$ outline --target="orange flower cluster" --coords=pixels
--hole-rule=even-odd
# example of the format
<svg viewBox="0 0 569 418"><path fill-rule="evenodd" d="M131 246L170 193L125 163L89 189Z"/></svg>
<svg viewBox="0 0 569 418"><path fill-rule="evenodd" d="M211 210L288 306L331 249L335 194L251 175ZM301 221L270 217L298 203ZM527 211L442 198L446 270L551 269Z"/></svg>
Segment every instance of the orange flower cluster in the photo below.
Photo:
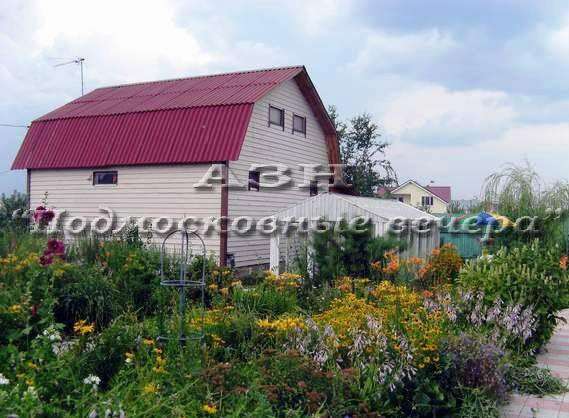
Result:
<svg viewBox="0 0 569 418"><path fill-rule="evenodd" d="M349 293L354 290L359 291L364 291L366 287L371 281L367 278L353 278L349 276L341 276L336 278L334 287L344 293Z"/></svg>
<svg viewBox="0 0 569 418"><path fill-rule="evenodd" d="M399 270L401 266L400 259L395 250L387 251L384 255L387 261L387 265L383 269L384 274L393 275L400 271Z"/></svg>
<svg viewBox="0 0 569 418"><path fill-rule="evenodd" d="M463 264L463 262L454 245L448 243L440 247L433 250L428 261L424 266L420 268L418 274L420 279L424 281L426 286L433 285L438 285L446 282L460 271Z"/></svg>
<svg viewBox="0 0 569 418"><path fill-rule="evenodd" d="M569 260L569 256L565 255L560 258L559 265L562 270L567 270Z"/></svg>

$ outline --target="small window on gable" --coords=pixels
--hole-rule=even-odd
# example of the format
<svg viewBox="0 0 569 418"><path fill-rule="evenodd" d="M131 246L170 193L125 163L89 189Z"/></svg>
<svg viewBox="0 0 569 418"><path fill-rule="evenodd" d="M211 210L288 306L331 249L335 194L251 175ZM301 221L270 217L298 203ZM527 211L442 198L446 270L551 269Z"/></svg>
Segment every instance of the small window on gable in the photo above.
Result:
<svg viewBox="0 0 569 418"><path fill-rule="evenodd" d="M433 196L422 196L422 206L432 206L433 204Z"/></svg>
<svg viewBox="0 0 569 418"><path fill-rule="evenodd" d="M252 190L259 191L260 189L260 172L258 171L249 171L248 184L248 190Z"/></svg>
<svg viewBox="0 0 569 418"><path fill-rule="evenodd" d="M284 109L281 109L273 106L269 106L269 125L276 125L282 127L284 130Z"/></svg>
<svg viewBox="0 0 569 418"><path fill-rule="evenodd" d="M97 171L93 173L93 185L116 185L118 181L118 171Z"/></svg>
<svg viewBox="0 0 569 418"><path fill-rule="evenodd" d="M293 115L293 133L297 132L306 135L306 118L298 115Z"/></svg>
<svg viewBox="0 0 569 418"><path fill-rule="evenodd" d="M310 182L310 196L314 196L318 195L318 181L316 180L314 180Z"/></svg>

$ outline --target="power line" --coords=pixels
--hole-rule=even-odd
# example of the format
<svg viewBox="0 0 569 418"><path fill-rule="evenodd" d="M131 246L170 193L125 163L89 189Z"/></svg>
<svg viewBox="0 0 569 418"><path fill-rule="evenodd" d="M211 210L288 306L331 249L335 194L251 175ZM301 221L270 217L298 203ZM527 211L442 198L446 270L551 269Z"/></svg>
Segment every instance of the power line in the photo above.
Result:
<svg viewBox="0 0 569 418"><path fill-rule="evenodd" d="M29 128L29 126L27 125L22 125L10 124L6 124L0 123L0 126L5 127L22 128Z"/></svg>

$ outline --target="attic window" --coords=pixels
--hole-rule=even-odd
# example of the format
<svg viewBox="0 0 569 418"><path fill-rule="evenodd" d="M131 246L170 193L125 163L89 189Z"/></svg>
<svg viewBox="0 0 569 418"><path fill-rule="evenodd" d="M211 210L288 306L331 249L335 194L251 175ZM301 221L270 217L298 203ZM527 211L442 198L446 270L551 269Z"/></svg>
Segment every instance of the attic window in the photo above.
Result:
<svg viewBox="0 0 569 418"><path fill-rule="evenodd" d="M260 184L259 186L260 178L260 172L258 171L249 171L248 184L248 190L252 190L259 191L260 189Z"/></svg>
<svg viewBox="0 0 569 418"><path fill-rule="evenodd" d="M293 115L293 133L297 132L306 135L306 118L298 115Z"/></svg>
<svg viewBox="0 0 569 418"><path fill-rule="evenodd" d="M273 106L269 106L269 125L276 125L282 127L284 131L284 109L281 109Z"/></svg>
<svg viewBox="0 0 569 418"><path fill-rule="evenodd" d="M422 206L432 206L433 204L433 196L422 196Z"/></svg>
<svg viewBox="0 0 569 418"><path fill-rule="evenodd" d="M116 185L118 181L118 171L97 171L93 173L93 185Z"/></svg>

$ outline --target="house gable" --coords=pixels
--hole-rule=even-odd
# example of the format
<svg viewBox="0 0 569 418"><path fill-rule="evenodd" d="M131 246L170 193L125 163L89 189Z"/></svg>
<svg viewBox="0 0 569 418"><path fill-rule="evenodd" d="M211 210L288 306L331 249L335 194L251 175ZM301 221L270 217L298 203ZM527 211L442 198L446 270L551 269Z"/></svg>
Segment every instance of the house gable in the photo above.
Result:
<svg viewBox="0 0 569 418"><path fill-rule="evenodd" d="M273 90L255 104L239 160L229 162L229 171L242 183L247 185L249 170L253 164L279 164L290 167L290 175L292 182L290 186L275 189L261 187L259 191L243 189L239 191L231 187L228 192L228 217L233 219L247 215L257 220L271 215L308 198L310 193L308 188L297 187L304 181L304 175L298 164L321 164L325 169L330 161L329 147L327 139L327 133L323 128L316 113L304 94L300 85L293 79L285 82ZM238 267L250 265L269 263L269 238L256 233L249 236L230 235L228 239L228 247L227 252L234 255ZM284 110L284 128L268 124L269 105ZM293 114L306 118L306 135L292 131ZM328 182L320 180L320 194L328 189Z"/></svg>

